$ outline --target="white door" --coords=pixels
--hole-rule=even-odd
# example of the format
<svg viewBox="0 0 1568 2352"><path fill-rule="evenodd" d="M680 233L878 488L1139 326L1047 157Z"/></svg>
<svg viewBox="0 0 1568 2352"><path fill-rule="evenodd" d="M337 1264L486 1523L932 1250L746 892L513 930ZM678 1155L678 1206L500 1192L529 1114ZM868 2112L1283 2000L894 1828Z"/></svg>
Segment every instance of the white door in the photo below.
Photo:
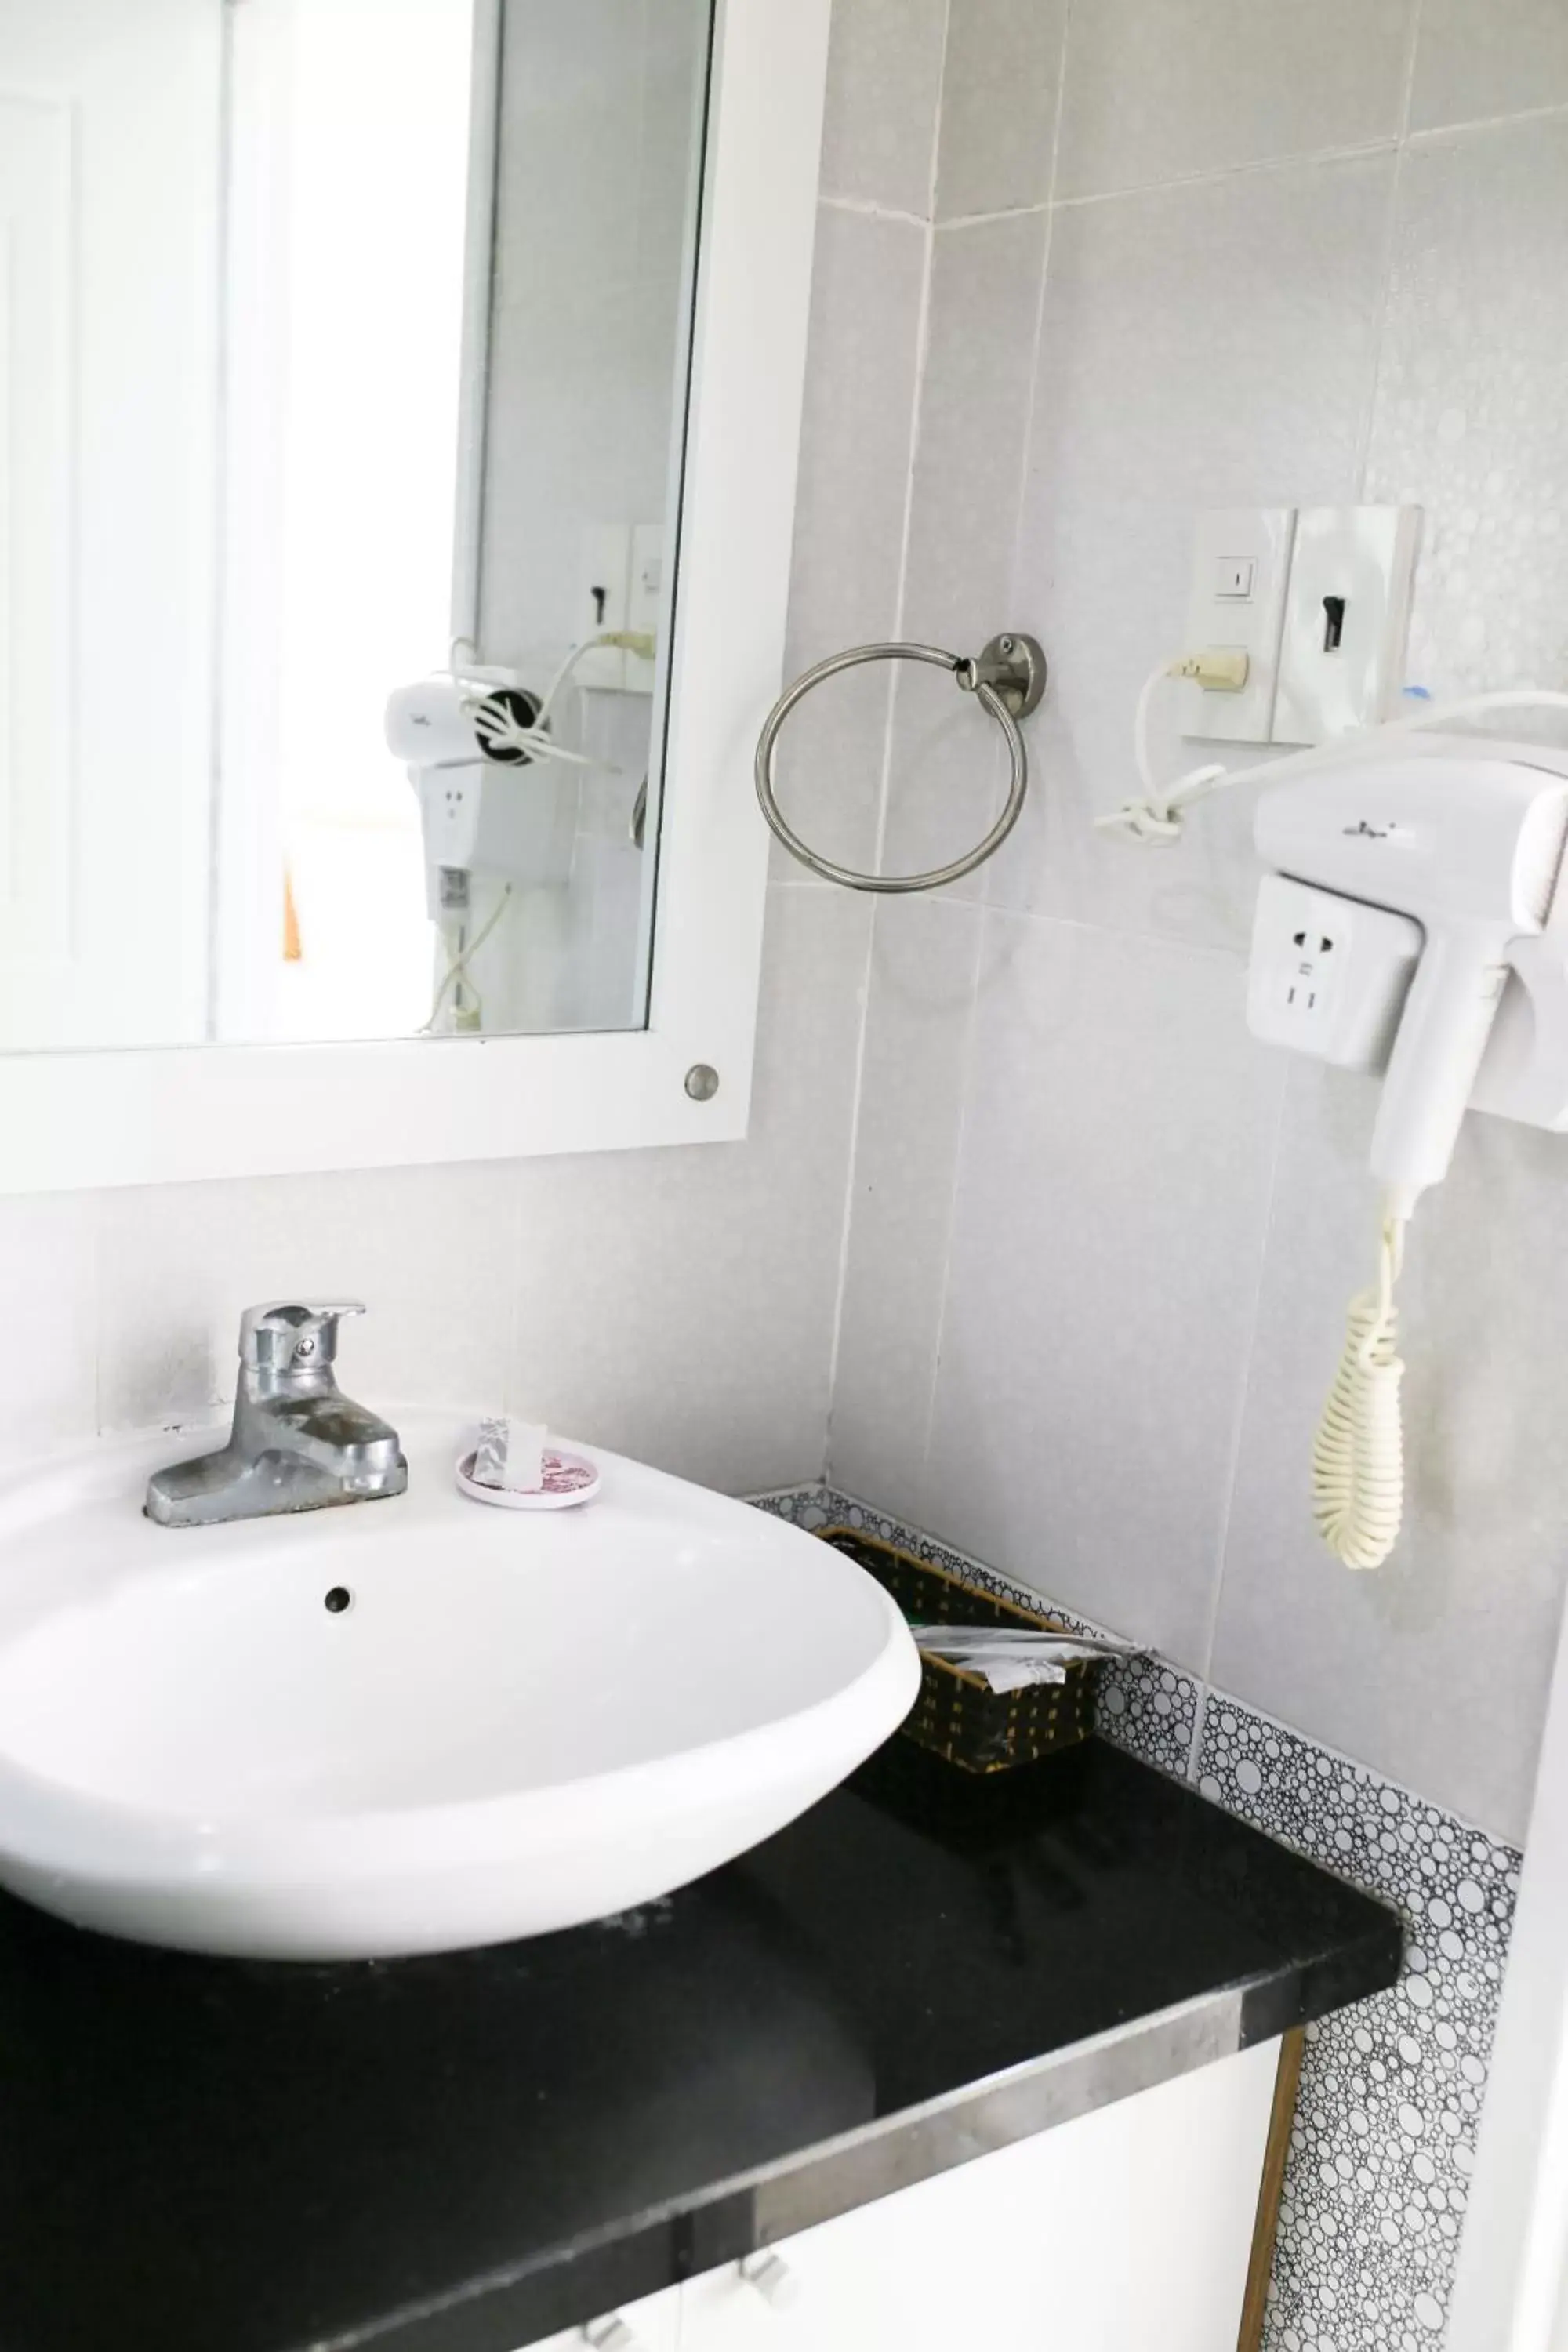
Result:
<svg viewBox="0 0 1568 2352"><path fill-rule="evenodd" d="M184 1040L203 1034L206 994L205 885L210 772L223 0L9 0L0 13L0 1048Z"/></svg>
<svg viewBox="0 0 1568 2352"><path fill-rule="evenodd" d="M1237 2337L1278 2063L1278 2044L1268 2044L1116 2104L784 2241L776 2248L794 2289L784 2308L773 2306L731 2267L690 2283L684 2293L680 2352L1228 2352Z"/></svg>

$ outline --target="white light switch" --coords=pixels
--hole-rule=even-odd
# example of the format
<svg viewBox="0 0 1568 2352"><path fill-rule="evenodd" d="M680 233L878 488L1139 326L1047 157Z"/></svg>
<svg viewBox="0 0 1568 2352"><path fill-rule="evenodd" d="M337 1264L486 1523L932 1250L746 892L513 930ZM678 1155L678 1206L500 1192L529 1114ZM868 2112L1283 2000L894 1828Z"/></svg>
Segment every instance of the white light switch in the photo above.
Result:
<svg viewBox="0 0 1568 2352"><path fill-rule="evenodd" d="M1193 655L1210 649L1243 649L1247 656L1247 684L1238 691L1206 690L1191 682L1181 688L1181 728L1187 737L1253 743L1268 743L1273 719L1279 645L1295 520L1294 509L1230 509L1205 512L1196 517L1194 566L1184 649Z"/></svg>
<svg viewBox="0 0 1568 2352"><path fill-rule="evenodd" d="M1313 745L1375 724L1397 713L1405 684L1412 586L1422 512L1415 506L1302 509L1299 515L1287 603L1272 740L1286 744Z"/></svg>

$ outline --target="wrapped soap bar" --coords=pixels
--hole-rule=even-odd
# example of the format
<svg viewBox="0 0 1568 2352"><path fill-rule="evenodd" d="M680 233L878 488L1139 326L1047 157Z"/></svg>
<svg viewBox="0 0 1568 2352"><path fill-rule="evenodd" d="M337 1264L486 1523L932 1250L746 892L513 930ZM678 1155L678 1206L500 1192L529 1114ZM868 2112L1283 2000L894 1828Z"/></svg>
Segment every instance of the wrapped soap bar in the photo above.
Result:
<svg viewBox="0 0 1568 2352"><path fill-rule="evenodd" d="M481 1422L470 1475L475 1483L510 1492L533 1492L543 1484L546 1427L510 1418L496 1418Z"/></svg>

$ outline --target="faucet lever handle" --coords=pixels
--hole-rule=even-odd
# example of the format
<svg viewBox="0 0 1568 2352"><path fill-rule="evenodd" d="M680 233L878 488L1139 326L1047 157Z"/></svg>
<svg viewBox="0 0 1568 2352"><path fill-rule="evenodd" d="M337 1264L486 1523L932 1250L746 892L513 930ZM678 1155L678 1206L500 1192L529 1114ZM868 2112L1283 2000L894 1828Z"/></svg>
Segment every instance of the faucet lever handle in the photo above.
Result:
<svg viewBox="0 0 1568 2352"><path fill-rule="evenodd" d="M247 1369L285 1371L290 1369L313 1370L330 1365L335 1357L339 1324L343 1318L365 1313L364 1304L355 1301L305 1303L279 1299L247 1307L242 1315L238 1349L241 1364Z"/></svg>

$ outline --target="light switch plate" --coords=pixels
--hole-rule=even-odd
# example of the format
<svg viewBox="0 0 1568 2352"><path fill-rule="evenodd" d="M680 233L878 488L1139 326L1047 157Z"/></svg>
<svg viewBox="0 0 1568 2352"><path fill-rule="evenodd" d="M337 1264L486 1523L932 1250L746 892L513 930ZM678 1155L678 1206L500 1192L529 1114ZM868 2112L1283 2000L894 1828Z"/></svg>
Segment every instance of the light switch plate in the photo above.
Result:
<svg viewBox="0 0 1568 2352"><path fill-rule="evenodd" d="M580 544L579 573L572 610L571 642L576 646L603 632L624 632L627 627L632 543L631 528L624 524L592 523L584 527ZM626 682L626 654L617 648L602 648L584 655L574 667L573 683L580 688L621 689Z"/></svg>
<svg viewBox="0 0 1568 2352"><path fill-rule="evenodd" d="M1416 506L1301 509L1298 516L1286 609L1272 740L1284 744L1311 745L1373 725L1398 713L1405 678L1411 596L1422 513Z"/></svg>
<svg viewBox="0 0 1568 2352"><path fill-rule="evenodd" d="M1280 638L1295 521L1294 509L1220 509L1200 513L1195 521L1194 564L1184 651L1194 654L1212 648L1243 648L1248 656L1247 684L1237 692L1209 691L1189 682L1180 688L1182 733L1192 738L1267 744L1273 720Z"/></svg>

